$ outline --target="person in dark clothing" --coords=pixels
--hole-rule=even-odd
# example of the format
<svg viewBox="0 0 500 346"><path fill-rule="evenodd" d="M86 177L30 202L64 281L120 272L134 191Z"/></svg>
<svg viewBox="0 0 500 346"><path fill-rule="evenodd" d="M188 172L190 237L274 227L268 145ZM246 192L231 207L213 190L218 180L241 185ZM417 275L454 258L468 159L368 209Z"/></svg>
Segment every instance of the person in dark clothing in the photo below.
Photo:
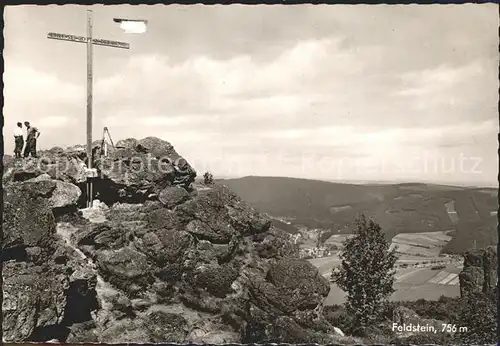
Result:
<svg viewBox="0 0 500 346"><path fill-rule="evenodd" d="M25 121L25 125L27 129L27 133L26 146L24 152L24 157L28 157L31 154L32 157L37 157L36 150L36 144L37 140L40 135L40 133L36 127L32 127L28 121Z"/></svg>
<svg viewBox="0 0 500 346"><path fill-rule="evenodd" d="M14 134L15 144L14 153L16 158L21 158L21 155L24 144L23 134L22 127L22 123L18 122L16 127L14 130Z"/></svg>

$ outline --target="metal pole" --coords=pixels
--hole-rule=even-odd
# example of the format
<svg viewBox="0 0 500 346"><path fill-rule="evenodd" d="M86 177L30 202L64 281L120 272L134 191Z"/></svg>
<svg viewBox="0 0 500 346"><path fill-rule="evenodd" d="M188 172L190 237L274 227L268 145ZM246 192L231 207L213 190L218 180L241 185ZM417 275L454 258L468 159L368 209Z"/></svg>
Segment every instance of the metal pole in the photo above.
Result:
<svg viewBox="0 0 500 346"><path fill-rule="evenodd" d="M92 50L93 46L92 41L92 10L87 10L87 155L88 161L87 165L88 169L92 169L92 104L93 100L92 96L93 76L93 61ZM92 184L90 180L88 180L87 191L88 207L91 207L92 203Z"/></svg>

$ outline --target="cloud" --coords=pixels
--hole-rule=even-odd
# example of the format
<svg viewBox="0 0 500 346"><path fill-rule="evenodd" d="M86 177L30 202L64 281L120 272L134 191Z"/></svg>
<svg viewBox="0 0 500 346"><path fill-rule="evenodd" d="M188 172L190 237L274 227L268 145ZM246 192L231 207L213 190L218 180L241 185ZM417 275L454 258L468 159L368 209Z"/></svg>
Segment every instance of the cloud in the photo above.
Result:
<svg viewBox="0 0 500 346"><path fill-rule="evenodd" d="M75 130L81 130L81 138L84 138L85 104L85 91L83 87L65 81L52 74L37 70L28 66L7 61L4 76L4 108L5 126L9 129L14 127L16 122L28 120L42 132L40 142L43 146L68 145L80 136L75 136ZM13 146L14 141L10 133L5 138L5 143L7 147Z"/></svg>
<svg viewBox="0 0 500 346"><path fill-rule="evenodd" d="M442 65L436 68L423 70L418 72L413 71L406 73L401 76L404 82L414 86L396 93L397 94L407 96L423 96L452 87L458 83L475 77L484 72L482 65L477 61L475 61L469 65L452 68L451 66Z"/></svg>
<svg viewBox="0 0 500 346"><path fill-rule="evenodd" d="M108 116L102 119L106 125L113 128L118 127L145 126L143 127L167 127L171 126L178 127L188 126L201 120L199 116L187 115L169 117L162 114L158 115L153 112L146 110L142 112L139 110L123 110L115 115ZM142 115L137 116L138 112Z"/></svg>
<svg viewBox="0 0 500 346"><path fill-rule="evenodd" d="M256 62L248 55L236 56L228 60L216 60L203 56L194 57L179 64L171 63L168 56L156 55L140 55L131 57L124 71L118 76L97 80L96 89L102 101L114 96L114 105L118 107L116 99L120 100L120 106L132 103L136 106L154 101L158 108L163 106L173 112L183 112L196 110L202 113L231 111L238 108L257 111L278 109L282 112L293 111L300 106L300 99L310 102L314 97L318 98L321 94L315 94L316 90L310 91L311 87L317 84L319 79L330 78L334 73L340 79L359 71L364 64L349 53L341 51L338 40L311 40L304 42L300 42L270 62ZM261 95L254 98L250 95Z"/></svg>
<svg viewBox="0 0 500 346"><path fill-rule="evenodd" d="M47 116L49 117L44 117L39 120L36 126L40 129L42 128L45 129L49 128L50 129L61 129L70 126L76 122L74 118L67 117L63 116Z"/></svg>
<svg viewBox="0 0 500 346"><path fill-rule="evenodd" d="M147 34L125 39L134 47L129 51L106 49L96 50L94 97L94 138L100 138L103 126L108 126L114 139L155 135L169 141L188 159L211 164L222 175L227 167L218 164L220 157L237 164L237 171L243 175L264 174L327 177L333 173L301 169L303 157L328 165L331 158L356 159L363 168L382 158L396 162L425 151L440 155L455 156L462 152L487 158L484 162L496 162L497 154L490 148L498 127L497 35L485 34L498 27L498 19L490 14L493 7L472 5L446 8L409 6L373 7L346 6L256 7L181 7L167 10L162 7L98 7L100 15L116 15L117 8L125 18L133 12L150 19ZM5 105L6 123L14 124L18 117L29 118L44 134L41 146L66 145L85 142L85 78L78 66L85 67L84 53L65 44L51 44L50 49L40 43L40 33L57 29L38 21L35 29L21 30L21 23L42 17L35 7L10 9L6 35L19 38L7 40ZM75 6L44 9L43 17L52 16L63 32L78 32L78 11ZM99 24L108 39L123 40L113 22ZM492 166L490 172L496 173L497 168Z"/></svg>
<svg viewBox="0 0 500 346"><path fill-rule="evenodd" d="M445 104L455 106L461 104L465 104L469 101L470 97L461 98L460 92L469 85L473 81L481 78L486 72L483 65L485 63L477 60L467 65L455 67L445 65L441 65L435 68L422 70L417 72L414 71L406 73L400 76L404 89L394 92L394 96L411 98L418 109L434 108L436 105Z"/></svg>
<svg viewBox="0 0 500 346"><path fill-rule="evenodd" d="M64 103L81 102L85 100L84 88L64 81L58 78L54 75L36 70L28 66L8 62L5 67L4 80L4 96L7 100L6 104L9 106L17 105L17 100L27 100L27 94L30 102L51 103Z"/></svg>

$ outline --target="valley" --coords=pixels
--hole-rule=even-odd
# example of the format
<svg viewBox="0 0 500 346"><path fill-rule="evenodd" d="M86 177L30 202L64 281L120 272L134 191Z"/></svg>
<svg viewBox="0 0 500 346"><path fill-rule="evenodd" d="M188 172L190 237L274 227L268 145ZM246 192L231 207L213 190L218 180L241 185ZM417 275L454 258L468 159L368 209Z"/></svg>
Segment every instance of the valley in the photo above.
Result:
<svg viewBox="0 0 500 346"><path fill-rule="evenodd" d="M414 183L377 185L345 184L302 179L274 177L246 177L220 181L235 191L258 210L272 217L275 226L289 233L299 247L301 257L310 261L325 278L329 278L333 268L340 265L340 255L343 241L352 235L352 225L355 217L361 213L373 218L384 230L387 240L391 241L391 248L397 247L398 259L396 266L393 301L426 299L437 300L440 296L455 297L460 295L458 275L463 267L463 252L473 248L481 248L498 243L497 226L498 194L497 189ZM341 304L345 299L345 293L331 282L331 289L325 305Z"/></svg>
<svg viewBox="0 0 500 346"><path fill-rule="evenodd" d="M460 253L475 246L479 248L495 244L498 240L497 227L498 191L494 188L463 187L421 183L412 183L379 185L369 184L364 185L344 184L313 180L279 177L263 177L252 176L236 179L224 179L219 182L228 186L242 198L258 210L280 220L283 229L291 234L296 232L292 229L325 230L339 234L352 234L351 225L356 216L363 212L380 224L389 240L400 234L422 233L450 231L451 238L442 249L443 253Z"/></svg>

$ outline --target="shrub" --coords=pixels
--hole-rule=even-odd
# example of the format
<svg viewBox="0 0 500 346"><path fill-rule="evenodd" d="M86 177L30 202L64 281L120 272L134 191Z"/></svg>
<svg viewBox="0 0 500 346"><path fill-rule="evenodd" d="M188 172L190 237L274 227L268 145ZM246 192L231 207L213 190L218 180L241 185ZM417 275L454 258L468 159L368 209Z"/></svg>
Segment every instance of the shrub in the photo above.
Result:
<svg viewBox="0 0 500 346"><path fill-rule="evenodd" d="M446 268L446 266L444 265L439 265L431 267L431 270L438 270Z"/></svg>
<svg viewBox="0 0 500 346"><path fill-rule="evenodd" d="M416 312L420 317L430 319L435 319L445 321L451 323L456 320L462 303L460 298L454 298L442 296L436 301L430 301L422 299L419 299L415 301L408 301L393 303L395 305L400 305L408 308Z"/></svg>
<svg viewBox="0 0 500 346"><path fill-rule="evenodd" d="M324 309L323 314L326 320L334 326L340 328L345 334L350 334L353 326L354 321L351 315L347 313L347 311L345 307L337 305L331 306L325 306Z"/></svg>
<svg viewBox="0 0 500 346"><path fill-rule="evenodd" d="M456 326L463 326L467 327L467 332L454 334L460 343L473 344L480 344L495 343L497 340L497 306L498 296L495 294L473 293L466 297L463 304L460 304L460 308L456 322Z"/></svg>
<svg viewBox="0 0 500 346"><path fill-rule="evenodd" d="M213 175L211 173L207 172L205 172L203 176L204 178L204 184L209 185L210 185L214 183L213 179Z"/></svg>

